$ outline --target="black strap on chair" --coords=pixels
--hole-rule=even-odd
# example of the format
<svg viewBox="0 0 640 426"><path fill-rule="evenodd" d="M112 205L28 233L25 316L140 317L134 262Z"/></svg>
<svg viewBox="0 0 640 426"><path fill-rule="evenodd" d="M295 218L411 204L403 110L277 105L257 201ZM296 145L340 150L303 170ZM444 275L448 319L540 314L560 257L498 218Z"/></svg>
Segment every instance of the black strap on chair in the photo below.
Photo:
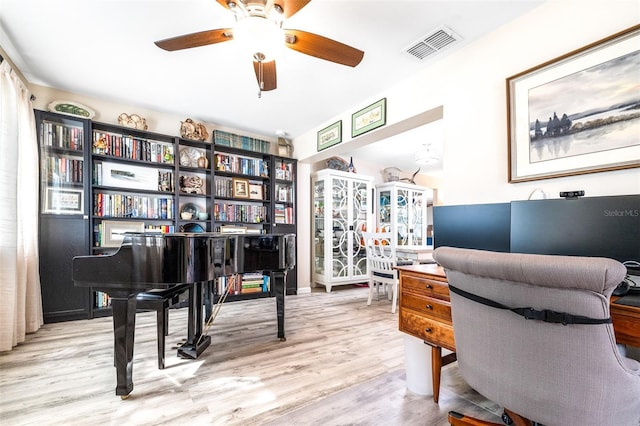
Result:
<svg viewBox="0 0 640 426"><path fill-rule="evenodd" d="M537 320L549 323L560 323L564 325L573 324L585 324L589 325L596 324L608 324L612 323L611 318L598 319L549 310L537 310L531 307L523 308L511 308L489 299L465 291L456 287L449 285L449 290L467 299L495 308L509 310L527 319Z"/></svg>

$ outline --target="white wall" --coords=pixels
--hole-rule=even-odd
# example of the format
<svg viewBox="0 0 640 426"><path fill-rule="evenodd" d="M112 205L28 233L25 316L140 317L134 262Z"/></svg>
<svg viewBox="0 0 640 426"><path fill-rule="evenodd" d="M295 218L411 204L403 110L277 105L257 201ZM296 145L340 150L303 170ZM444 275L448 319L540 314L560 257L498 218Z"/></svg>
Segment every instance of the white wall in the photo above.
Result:
<svg viewBox="0 0 640 426"><path fill-rule="evenodd" d="M437 189L437 204L454 204L500 202L526 199L534 189L540 188L553 198L559 197L559 191L584 189L587 196L634 194L640 193L640 168L512 184L508 183L507 161L506 78L637 24L640 20L640 3L636 0L583 1L551 0L481 39L442 59L410 79L400 82L391 89L375 94L350 110L338 114L315 129L295 139L296 152L300 161L313 160L318 130L340 119L345 123L351 123L351 113L383 97L387 97L387 126L399 123L424 111L444 106L444 169L442 174L430 184L423 182L418 183ZM300 203L299 216L311 218L311 213L301 211L311 205ZM357 139L351 142L348 131L343 144L357 144Z"/></svg>
<svg viewBox="0 0 640 426"><path fill-rule="evenodd" d="M507 157L506 78L551 59L579 48L636 24L640 21L640 1L577 1L557 0L546 3L479 40L442 59L412 78L399 83L389 90L375 94L352 109L318 125L318 129L339 119L350 124L350 113L383 97L388 99L387 125L391 125L428 109L442 105L444 109L444 171L439 183L439 201L445 204L500 202L527 198L533 189L539 187L556 199L560 190L584 189L587 196L640 193L640 169L635 169L511 184L507 182ZM316 129L294 140L297 154L302 161L314 154ZM347 135L346 144L353 143Z"/></svg>

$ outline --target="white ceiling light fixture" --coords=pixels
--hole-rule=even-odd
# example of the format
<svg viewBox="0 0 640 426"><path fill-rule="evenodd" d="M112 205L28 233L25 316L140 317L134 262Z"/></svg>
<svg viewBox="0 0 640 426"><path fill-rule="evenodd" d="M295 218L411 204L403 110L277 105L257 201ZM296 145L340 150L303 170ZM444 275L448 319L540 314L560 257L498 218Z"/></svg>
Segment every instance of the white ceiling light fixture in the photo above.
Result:
<svg viewBox="0 0 640 426"><path fill-rule="evenodd" d="M430 165L441 162L441 159L437 152L432 148L430 143L428 144L423 144L424 148L415 154L415 162L420 165Z"/></svg>
<svg viewBox="0 0 640 426"><path fill-rule="evenodd" d="M260 14L252 14L248 15L236 14L236 23L233 27L233 38L241 51L245 52L246 56L256 60L256 55L262 54L262 61L270 61L275 59L284 48L284 33L281 27L282 19L270 19Z"/></svg>

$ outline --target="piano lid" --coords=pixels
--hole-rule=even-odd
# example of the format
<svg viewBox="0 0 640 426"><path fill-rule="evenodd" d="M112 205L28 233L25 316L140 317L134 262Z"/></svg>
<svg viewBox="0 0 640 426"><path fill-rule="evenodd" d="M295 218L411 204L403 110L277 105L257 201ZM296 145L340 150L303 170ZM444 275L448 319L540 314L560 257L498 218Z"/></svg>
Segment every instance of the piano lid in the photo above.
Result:
<svg viewBox="0 0 640 426"><path fill-rule="evenodd" d="M171 234L127 233L120 247L114 254L73 257L73 278L77 285L84 283L95 286L112 286L117 287L125 284L133 287L137 284L175 284L214 280L213 239L201 234Z"/></svg>
<svg viewBox="0 0 640 426"><path fill-rule="evenodd" d="M77 286L108 287L149 288L149 285L190 283L210 281L218 277L237 273L291 269L295 264L295 234L235 235L215 233L179 233L163 234L141 233L127 233L118 251L110 255L79 256L73 258L73 278Z"/></svg>

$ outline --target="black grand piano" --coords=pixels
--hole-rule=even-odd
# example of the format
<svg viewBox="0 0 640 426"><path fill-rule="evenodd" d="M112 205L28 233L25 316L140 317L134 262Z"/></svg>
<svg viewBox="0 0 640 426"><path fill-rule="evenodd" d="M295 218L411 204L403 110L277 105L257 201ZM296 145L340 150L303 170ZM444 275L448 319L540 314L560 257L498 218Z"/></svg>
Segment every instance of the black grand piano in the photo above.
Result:
<svg viewBox="0 0 640 426"><path fill-rule="evenodd" d="M210 345L210 336L203 335L203 286L218 277L249 272L271 273L271 281L276 299L277 321L277 337L284 341L284 303L286 271L295 266L295 234L234 235L215 233L175 233L167 234L127 233L117 252L109 255L81 256L73 257L73 278L76 286L87 287L107 293L111 300L114 329L114 353L117 378L116 395L126 398L133 389L132 373L136 307L137 294L153 289L165 289L176 285L191 284L189 291L188 339L178 350L178 355L185 357L196 358Z"/></svg>

